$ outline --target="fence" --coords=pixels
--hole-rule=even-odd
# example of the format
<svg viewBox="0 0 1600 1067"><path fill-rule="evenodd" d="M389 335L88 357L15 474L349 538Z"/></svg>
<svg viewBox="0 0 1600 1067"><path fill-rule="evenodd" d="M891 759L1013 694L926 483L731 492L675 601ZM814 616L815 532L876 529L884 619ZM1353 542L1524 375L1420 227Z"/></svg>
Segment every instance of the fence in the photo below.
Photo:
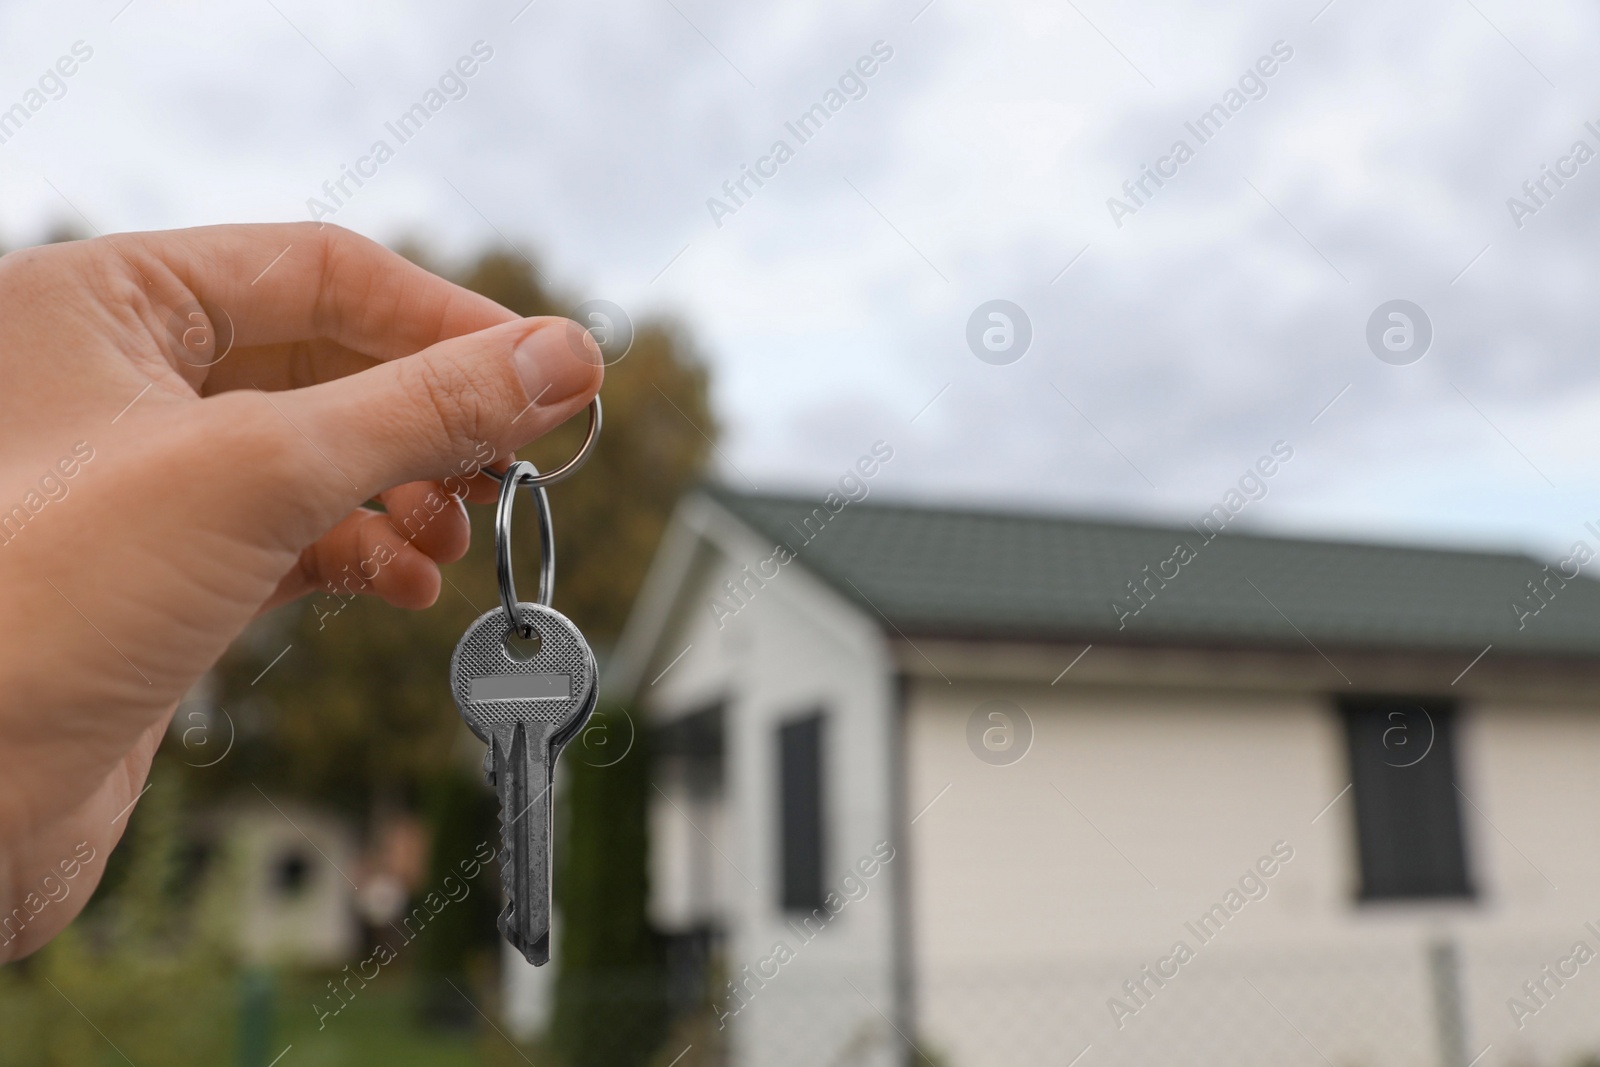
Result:
<svg viewBox="0 0 1600 1067"><path fill-rule="evenodd" d="M729 1067L1013 1067L1046 1063L1064 1067L1481 1067L1600 1067L1600 959L1579 962L1571 953L1580 936L1593 949L1600 940L1579 931L1511 943L1447 940L1224 954L1195 959L1159 988L1148 981L1142 1003L1122 988L1131 971L1106 964L1031 968L976 968L924 976L915 992L914 1048L900 1032L888 992L865 976L794 975L766 989L732 1024ZM1117 1019L1107 1004L1114 996L1135 1010ZM1514 997L1532 1010L1514 1017L1507 1003Z"/></svg>

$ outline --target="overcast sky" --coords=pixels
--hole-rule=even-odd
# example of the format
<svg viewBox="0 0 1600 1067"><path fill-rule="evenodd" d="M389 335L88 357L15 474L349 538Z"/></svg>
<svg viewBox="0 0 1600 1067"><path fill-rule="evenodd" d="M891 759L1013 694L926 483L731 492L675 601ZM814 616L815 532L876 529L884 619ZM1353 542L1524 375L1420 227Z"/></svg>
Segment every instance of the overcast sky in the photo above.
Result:
<svg viewBox="0 0 1600 1067"><path fill-rule="evenodd" d="M719 476L737 487L820 490L880 438L897 452L873 486L880 495L1182 520L1206 510L1280 439L1295 450L1239 521L1261 530L1560 550L1600 519L1600 369L1596 365L1600 159L1578 164L1574 141L1600 151L1592 4L1433 0L1397 8L1370 0L1230 5L1063 0L738 4L715 0L509 0L505 3L332 5L299 1L38 3L0 10L0 110L21 101L79 40L93 53L0 149L0 240L27 243L62 221L103 231L310 218L308 200L384 138L395 153L330 217L382 241L416 236L456 256L507 239L530 252L563 292L682 320L711 364L725 438ZM1421 306L1434 330L1428 353L1405 366L1381 362L1367 346L1368 317L1395 298ZM968 318L995 298L1024 309L1033 341L1015 363L985 363L968 347ZM404 145L387 128L481 40L493 54ZM1121 191L1147 165L1177 172L1138 204ZM773 174L735 205L721 186L756 165ZM832 101L827 122L804 143L784 124ZM1204 143L1186 126L1219 102L1228 118ZM1547 165L1573 174L1530 200L1521 188ZM871 76L828 95L878 45ZM1273 73L1227 96L1265 56ZM1162 163L1181 138L1193 158ZM793 157L762 163L781 139ZM1538 209L1512 218L1510 196Z"/></svg>

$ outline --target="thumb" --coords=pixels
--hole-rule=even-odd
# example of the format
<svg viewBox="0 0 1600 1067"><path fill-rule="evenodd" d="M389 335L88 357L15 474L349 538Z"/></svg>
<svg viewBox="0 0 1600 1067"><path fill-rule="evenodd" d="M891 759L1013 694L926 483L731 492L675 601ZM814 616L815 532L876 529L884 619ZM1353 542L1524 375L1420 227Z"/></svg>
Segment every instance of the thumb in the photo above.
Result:
<svg viewBox="0 0 1600 1067"><path fill-rule="evenodd" d="M547 317L518 320L439 342L419 352L334 381L283 394L285 413L301 433L324 453L335 494L347 488L350 507L396 485L460 474L462 462L483 463L486 443L500 457L538 437L580 411L598 391L603 377L603 356L590 334L571 320Z"/></svg>

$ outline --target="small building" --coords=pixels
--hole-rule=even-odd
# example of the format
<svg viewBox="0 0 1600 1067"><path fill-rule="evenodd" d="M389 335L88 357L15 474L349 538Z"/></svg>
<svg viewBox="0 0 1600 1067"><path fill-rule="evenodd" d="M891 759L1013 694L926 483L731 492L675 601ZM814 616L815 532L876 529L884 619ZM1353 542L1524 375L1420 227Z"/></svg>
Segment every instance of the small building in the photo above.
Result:
<svg viewBox="0 0 1600 1067"><path fill-rule="evenodd" d="M354 958L361 936L353 894L343 872L356 868L357 839L347 820L330 813L285 801L283 807L249 803L229 812L222 824L230 866L226 874L239 889L236 938L239 951L248 962L335 968Z"/></svg>
<svg viewBox="0 0 1600 1067"><path fill-rule="evenodd" d="M726 981L714 994L733 1063L746 1067L926 1063L963 1067L1185 1064L1371 1067L1567 1064L1600 1052L1600 588L1579 572L1598 545L1548 566L1519 555L1259 536L1226 531L1227 518L1175 529L1059 516L711 492L686 499L671 524L612 665L610 691L647 715L658 741L651 851L654 920L680 943L713 945Z"/></svg>

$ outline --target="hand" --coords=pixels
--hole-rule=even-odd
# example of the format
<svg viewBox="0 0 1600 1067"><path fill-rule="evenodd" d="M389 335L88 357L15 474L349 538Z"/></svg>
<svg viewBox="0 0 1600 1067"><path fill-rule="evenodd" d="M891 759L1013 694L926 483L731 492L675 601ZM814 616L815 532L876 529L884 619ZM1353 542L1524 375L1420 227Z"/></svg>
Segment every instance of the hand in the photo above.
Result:
<svg viewBox="0 0 1600 1067"><path fill-rule="evenodd" d="M397 515L449 495L440 481L510 453L583 409L601 385L603 360L587 334L565 319L528 319L430 274L380 246L336 227L297 224L223 227L129 235L23 250L0 258L0 588L7 597L0 624L0 961L28 953L52 937L82 908L124 826L177 702L257 613L381 564L364 589L399 607L425 608L440 591L438 564L460 558L470 539L465 505L457 498L407 538L382 513L359 506L375 497ZM96 852L65 899L33 912L23 904L84 841ZM470 498L487 499L493 484L479 476Z"/></svg>

